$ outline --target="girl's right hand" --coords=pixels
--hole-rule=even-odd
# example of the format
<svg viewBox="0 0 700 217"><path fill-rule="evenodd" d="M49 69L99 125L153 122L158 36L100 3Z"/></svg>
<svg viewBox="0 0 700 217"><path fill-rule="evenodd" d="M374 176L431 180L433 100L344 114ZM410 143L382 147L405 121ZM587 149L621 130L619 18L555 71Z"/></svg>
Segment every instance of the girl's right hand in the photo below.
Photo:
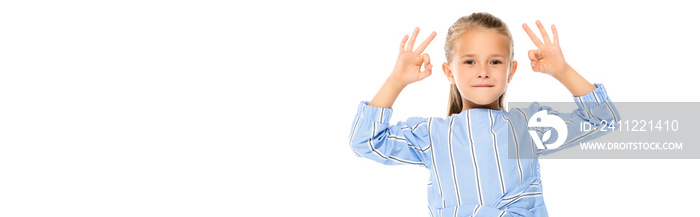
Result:
<svg viewBox="0 0 700 217"><path fill-rule="evenodd" d="M401 42L398 58L392 72L389 77L389 79L400 84L405 86L411 83L419 81L431 75L432 64L430 64L430 59L428 53L422 53L437 34L434 30L425 40L425 41L418 46L414 52L413 47L416 37L419 32L419 28L416 27L409 41L408 47L405 47L405 44L408 39L408 35L405 35ZM423 64L424 71L420 71Z"/></svg>

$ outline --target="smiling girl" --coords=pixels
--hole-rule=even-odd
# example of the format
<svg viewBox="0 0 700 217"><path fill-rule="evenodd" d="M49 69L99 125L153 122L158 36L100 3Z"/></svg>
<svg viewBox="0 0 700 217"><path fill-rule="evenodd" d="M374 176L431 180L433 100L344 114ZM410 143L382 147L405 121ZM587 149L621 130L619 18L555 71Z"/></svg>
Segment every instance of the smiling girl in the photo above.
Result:
<svg viewBox="0 0 700 217"><path fill-rule="evenodd" d="M428 183L428 204L431 216L548 216L542 193L538 157L570 147L576 142L587 141L601 136L607 132L600 130L602 124L619 120L619 114L611 102L602 84L593 85L567 64L560 49L556 27L552 25L553 41L549 37L541 22L536 22L542 36L544 43L523 23L523 28L537 48L528 52L532 70L553 76L571 92L579 108L570 113L561 113L535 102L528 108L503 109L504 95L518 65L514 58L513 39L505 23L488 13L475 13L458 19L448 30L445 46L446 62L441 66L451 86L447 118L411 117L392 126L389 122L393 103L404 88L431 75L432 66L429 55L423 52L435 36L434 31L414 50L415 39L419 32L417 27L410 38L406 35L401 41L398 58L392 72L372 100L360 102L349 136L351 148L358 155L388 165L405 164L420 165L430 170L430 179ZM541 110L562 119L570 129L565 141L558 149L538 149L528 133L528 119ZM588 132L573 131L583 122L590 123L595 128ZM546 129L536 128L537 133L541 138ZM517 150L509 155L509 144Z"/></svg>

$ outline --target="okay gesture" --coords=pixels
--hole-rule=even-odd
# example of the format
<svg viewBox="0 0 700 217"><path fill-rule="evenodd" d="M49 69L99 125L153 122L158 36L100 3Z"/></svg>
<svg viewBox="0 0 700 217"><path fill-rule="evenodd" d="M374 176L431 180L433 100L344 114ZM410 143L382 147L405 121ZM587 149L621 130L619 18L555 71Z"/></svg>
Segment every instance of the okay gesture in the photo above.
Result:
<svg viewBox="0 0 700 217"><path fill-rule="evenodd" d="M551 27L553 36L553 41L551 41L545 29L538 19L536 23L544 40L544 44L535 34L525 22L522 26L532 41L537 46L537 50L528 50L528 56L531 61L531 66L533 71L540 72L553 76L555 76L566 71L569 67L565 60L559 44L558 36L556 28L553 24Z"/></svg>

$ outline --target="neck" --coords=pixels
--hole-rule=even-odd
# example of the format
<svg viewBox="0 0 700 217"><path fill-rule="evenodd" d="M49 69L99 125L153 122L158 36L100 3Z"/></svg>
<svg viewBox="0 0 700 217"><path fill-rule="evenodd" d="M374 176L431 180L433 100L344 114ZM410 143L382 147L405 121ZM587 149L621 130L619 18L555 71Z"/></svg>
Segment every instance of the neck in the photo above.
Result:
<svg viewBox="0 0 700 217"><path fill-rule="evenodd" d="M489 104L482 105L476 104L470 101L463 98L462 100L463 102L463 111L474 108L482 108L486 109L499 110L501 109L499 105L500 98Z"/></svg>

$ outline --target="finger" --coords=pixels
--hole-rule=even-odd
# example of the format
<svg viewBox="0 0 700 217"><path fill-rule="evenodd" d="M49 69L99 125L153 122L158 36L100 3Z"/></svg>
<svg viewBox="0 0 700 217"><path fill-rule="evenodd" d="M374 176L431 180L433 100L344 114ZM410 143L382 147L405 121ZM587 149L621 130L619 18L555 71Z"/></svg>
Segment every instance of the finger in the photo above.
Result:
<svg viewBox="0 0 700 217"><path fill-rule="evenodd" d="M536 53L538 52L535 50L529 50L528 52L528 56L531 61L537 61L538 59Z"/></svg>
<svg viewBox="0 0 700 217"><path fill-rule="evenodd" d="M422 43L417 47L415 52L418 53L422 53L429 44L435 37L437 33L434 31L433 31L423 43Z"/></svg>
<svg viewBox="0 0 700 217"><path fill-rule="evenodd" d="M429 65L430 63L430 58L428 54L426 53L424 53L420 55L421 59L425 65Z"/></svg>
<svg viewBox="0 0 700 217"><path fill-rule="evenodd" d="M416 27L408 43L407 51L413 51L413 46L415 42L415 40L418 34L419 30L419 29L420 28Z"/></svg>
<svg viewBox="0 0 700 217"><path fill-rule="evenodd" d="M539 47L543 44L529 27L528 25L524 23L522 27L524 29L531 40L537 47Z"/></svg>
<svg viewBox="0 0 700 217"><path fill-rule="evenodd" d="M430 58L428 54L426 53L424 53L420 55L421 60L423 61L423 65L424 71L420 73L420 75L419 77L421 80L429 76L432 72L432 64L430 64Z"/></svg>
<svg viewBox="0 0 700 217"><path fill-rule="evenodd" d="M553 43L557 45L559 44L558 35L556 28L554 24L552 24L551 27L553 34Z"/></svg>
<svg viewBox="0 0 700 217"><path fill-rule="evenodd" d="M405 51L405 46L406 42L408 39L408 35L405 35L402 40L400 45L400 49L399 51L400 53Z"/></svg>
<svg viewBox="0 0 700 217"><path fill-rule="evenodd" d="M546 68L542 61L539 61L536 63L536 67L532 70L535 71L544 73L546 72Z"/></svg>
<svg viewBox="0 0 700 217"><path fill-rule="evenodd" d="M552 44L548 35L545 29L542 24L538 19L536 22L536 24L541 33L545 44Z"/></svg>
<svg viewBox="0 0 700 217"><path fill-rule="evenodd" d="M431 75L432 73L432 65L426 65L424 71L420 73L420 75L419 79L421 80Z"/></svg>

